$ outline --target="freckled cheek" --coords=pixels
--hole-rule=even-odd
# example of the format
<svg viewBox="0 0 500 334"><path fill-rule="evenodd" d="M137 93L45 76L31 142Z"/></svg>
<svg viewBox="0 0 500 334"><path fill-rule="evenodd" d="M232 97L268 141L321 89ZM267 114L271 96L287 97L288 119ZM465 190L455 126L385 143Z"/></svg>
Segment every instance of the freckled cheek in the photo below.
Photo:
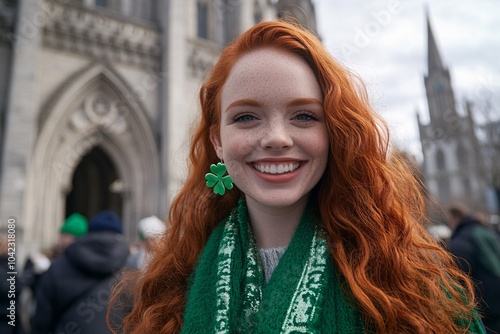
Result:
<svg viewBox="0 0 500 334"><path fill-rule="evenodd" d="M223 150L224 160L227 167L228 171L231 175L236 177L243 171L242 168L244 168L248 161L249 157L254 150L255 146L254 141L250 140L245 136L238 136L230 139L226 136L227 141L223 142Z"/></svg>
<svg viewBox="0 0 500 334"><path fill-rule="evenodd" d="M250 153L255 146L257 142L257 137L255 133L249 133L235 135L235 134L227 131L226 136L222 136L222 146L224 154L225 159L240 159L244 155Z"/></svg>
<svg viewBox="0 0 500 334"><path fill-rule="evenodd" d="M323 136L319 136L312 140L309 144L309 151L314 157L315 155L316 158L328 160L329 148L329 143Z"/></svg>
<svg viewBox="0 0 500 334"><path fill-rule="evenodd" d="M240 142L236 141L229 144L229 143L223 146L223 150L224 160L228 163L240 163L250 152L252 147L246 143L242 141Z"/></svg>
<svg viewBox="0 0 500 334"><path fill-rule="evenodd" d="M245 156L245 152L239 148L235 148L234 150L228 151L225 155L225 162L228 174L231 175L236 185L239 185L241 177L245 174L246 163Z"/></svg>

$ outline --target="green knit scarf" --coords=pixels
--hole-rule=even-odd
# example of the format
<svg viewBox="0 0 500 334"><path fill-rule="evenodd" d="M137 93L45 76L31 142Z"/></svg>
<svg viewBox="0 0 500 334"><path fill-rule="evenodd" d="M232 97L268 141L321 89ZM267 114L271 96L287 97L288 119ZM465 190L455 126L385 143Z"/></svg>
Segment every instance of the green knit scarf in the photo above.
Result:
<svg viewBox="0 0 500 334"><path fill-rule="evenodd" d="M318 230L311 208L307 208L286 251L272 275L270 280L266 285L255 241L251 231L245 200L241 199L229 217L217 226L206 245L191 279L182 332L191 334L202 333L206 334L217 333L223 334L240 333L363 333L363 321L341 290L342 280L336 273L325 239Z"/></svg>

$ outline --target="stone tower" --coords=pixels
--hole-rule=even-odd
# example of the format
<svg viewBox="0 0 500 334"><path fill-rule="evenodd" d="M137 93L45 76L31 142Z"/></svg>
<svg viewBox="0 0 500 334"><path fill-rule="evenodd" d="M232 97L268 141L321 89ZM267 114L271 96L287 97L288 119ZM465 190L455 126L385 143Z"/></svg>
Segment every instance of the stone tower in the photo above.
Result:
<svg viewBox="0 0 500 334"><path fill-rule="evenodd" d="M426 186L431 195L436 198L441 205L445 206L455 201L463 201L473 208L484 210L486 191L486 186L482 170L479 144L476 136L471 107L469 103L465 105L465 115L459 114L449 71L444 64L438 49L436 40L432 30L429 18L427 16L427 53L428 71L424 78L430 120L429 124L423 124L418 115L418 122L423 155L423 170L426 180Z"/></svg>

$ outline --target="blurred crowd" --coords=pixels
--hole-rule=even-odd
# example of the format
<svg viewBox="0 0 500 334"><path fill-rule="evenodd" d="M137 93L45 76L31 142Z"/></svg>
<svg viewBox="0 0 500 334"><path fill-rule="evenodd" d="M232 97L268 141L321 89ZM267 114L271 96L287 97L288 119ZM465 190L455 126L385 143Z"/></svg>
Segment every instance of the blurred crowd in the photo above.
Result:
<svg viewBox="0 0 500 334"><path fill-rule="evenodd" d="M1 274L7 277L0 277L0 333L5 334L80 333L110 333L106 320L107 308L113 285L120 276L126 271L143 269L147 264L155 243L165 233L165 223L155 216L146 217L138 222L138 242L130 244L124 239L122 222L116 213L109 211L101 211L89 221L83 216L77 213L71 214L61 225L57 244L51 248L35 254L30 254L24 265L23 271L18 273L15 283L16 294L9 296L9 281L7 235L0 236L0 258ZM16 308L15 322L10 321L8 308L12 300L13 295ZM116 317L122 317L117 311Z"/></svg>
<svg viewBox="0 0 500 334"><path fill-rule="evenodd" d="M475 285L478 308L488 333L500 333L500 231L497 224L492 223L483 212L473 212L463 203L456 203L447 209L447 223L429 226L429 232L444 248L448 250L456 257L457 263L461 269L470 275Z"/></svg>

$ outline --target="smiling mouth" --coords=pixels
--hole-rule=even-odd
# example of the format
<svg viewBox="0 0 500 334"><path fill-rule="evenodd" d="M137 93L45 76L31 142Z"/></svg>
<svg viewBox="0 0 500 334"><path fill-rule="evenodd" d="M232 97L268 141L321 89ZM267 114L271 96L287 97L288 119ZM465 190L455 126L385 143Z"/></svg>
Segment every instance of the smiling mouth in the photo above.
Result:
<svg viewBox="0 0 500 334"><path fill-rule="evenodd" d="M268 164L258 163L254 163L253 166L255 169L263 173L274 174L282 174L294 171L300 167L300 163L298 162L290 162L290 163Z"/></svg>

